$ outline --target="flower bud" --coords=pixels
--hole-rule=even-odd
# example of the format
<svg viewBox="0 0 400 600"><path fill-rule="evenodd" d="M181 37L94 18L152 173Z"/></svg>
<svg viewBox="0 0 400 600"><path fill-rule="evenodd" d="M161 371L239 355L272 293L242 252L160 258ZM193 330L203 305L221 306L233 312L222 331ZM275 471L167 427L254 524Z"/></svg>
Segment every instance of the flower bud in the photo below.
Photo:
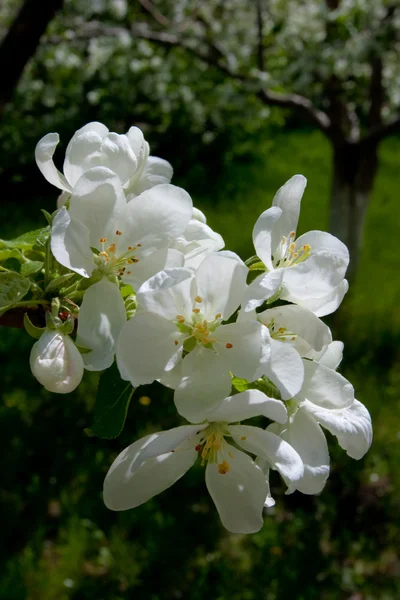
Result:
<svg viewBox="0 0 400 600"><path fill-rule="evenodd" d="M37 342L33 345L30 356L30 365L32 373L43 386L49 391L57 393L68 393L74 390L79 384L83 375L83 360L81 355L70 337L56 330L47 329Z"/></svg>

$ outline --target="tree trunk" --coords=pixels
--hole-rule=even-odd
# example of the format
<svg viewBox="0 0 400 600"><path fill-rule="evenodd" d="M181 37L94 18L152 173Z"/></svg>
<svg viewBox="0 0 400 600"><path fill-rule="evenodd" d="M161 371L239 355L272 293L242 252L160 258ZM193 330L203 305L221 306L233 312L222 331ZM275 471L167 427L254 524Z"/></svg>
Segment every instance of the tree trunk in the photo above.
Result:
<svg viewBox="0 0 400 600"><path fill-rule="evenodd" d="M334 168L333 172L329 231L346 244L350 253L350 263L347 275L349 279L353 280L358 269L365 221L368 206L375 179L377 164L377 143L356 142L358 143L346 142L335 144L333 149L334 155Z"/></svg>
<svg viewBox="0 0 400 600"><path fill-rule="evenodd" d="M10 102L15 88L28 61L35 53L41 37L58 10L62 7L63 0L25 0L18 14L0 45L0 71L1 75L0 98L0 113L6 103Z"/></svg>

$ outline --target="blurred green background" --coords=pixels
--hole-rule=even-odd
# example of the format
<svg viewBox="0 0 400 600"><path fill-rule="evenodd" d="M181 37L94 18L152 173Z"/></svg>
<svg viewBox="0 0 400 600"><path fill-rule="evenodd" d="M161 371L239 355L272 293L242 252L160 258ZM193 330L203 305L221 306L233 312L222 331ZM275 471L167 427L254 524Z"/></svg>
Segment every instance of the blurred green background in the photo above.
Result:
<svg viewBox="0 0 400 600"><path fill-rule="evenodd" d="M130 407L126 427L119 440L109 441L86 437L84 429L90 425L97 378L88 372L76 393L56 397L41 388L29 371L28 360L33 340L22 330L0 328L1 383L0 438L2 442L0 494L1 503L0 600L163 599L267 600L310 599L395 600L400 597L400 364L399 191L400 139L394 128L377 147L379 164L365 223L364 239L357 273L339 312L325 319L346 346L341 371L355 385L357 398L372 412L374 443L363 461L353 462L329 436L332 464L329 480L321 496L286 495L278 476L271 478L276 507L266 510L264 529L252 536L231 535L223 529L205 488L203 470L199 465L168 491L133 511L112 513L103 506L101 491L105 473L118 452L137 437L179 424L170 394L156 384L137 390ZM299 230L328 229L333 150L331 139L302 112L260 102L259 87L269 84L275 91L304 93L334 121L337 104L347 110L341 129L350 137L349 115L358 121L362 136L398 114L400 80L398 54L399 9L394 2L328 1L219 2L94 0L45 1L35 14L50 7L55 13L8 96L6 75L0 87L0 238L9 238L45 224L38 209L54 210L57 194L39 173L33 158L35 143L49 131L59 131L62 140L56 158L60 165L65 148L74 131L90 120L99 120L121 134L134 123L142 127L154 153L168 159L175 168L173 183L186 188L213 228L225 237L226 247L246 258L252 254L251 231L257 215L270 206L275 190L296 172L309 178L303 201ZM0 35L5 40L26 1L6 0L0 8ZM380 118L372 124L373 77L375 61L381 62ZM0 64L12 71L13 54L3 57L0 44ZM257 39L263 41L265 57L261 64ZM140 401L142 395L152 398L149 405ZM243 73L254 79L243 84Z"/></svg>

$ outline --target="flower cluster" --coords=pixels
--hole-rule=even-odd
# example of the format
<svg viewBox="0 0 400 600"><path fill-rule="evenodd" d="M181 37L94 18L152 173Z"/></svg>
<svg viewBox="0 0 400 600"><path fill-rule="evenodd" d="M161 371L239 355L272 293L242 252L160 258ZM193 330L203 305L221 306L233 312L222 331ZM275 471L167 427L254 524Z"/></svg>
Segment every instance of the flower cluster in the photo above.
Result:
<svg viewBox="0 0 400 600"><path fill-rule="evenodd" d="M149 155L149 146L140 130L133 126L125 136L112 133L101 123L90 123L75 133L68 145L62 174L52 162L59 135L50 132L37 144L36 161L46 179L62 191L52 218L49 244L58 278L68 281L68 287L51 301L45 325L31 351L31 371L47 390L67 394L78 386L85 370L104 371L116 361L121 378L136 387L156 381L172 389L177 412L188 424L141 438L123 451L114 461L104 482L104 501L112 511L136 507L173 484L198 461L205 467L205 482L225 527L232 532L251 533L261 529L264 506L274 505L269 486L269 471L277 470L287 486L287 492L321 493L329 474L329 452L322 426L334 435L351 458L360 459L369 448L373 434L368 410L355 398L353 387L337 370L342 357L343 343L333 340L329 327L319 318L336 311L348 288L345 275L349 260L347 247L329 233L313 230L296 238L301 201L307 179L297 174L279 189L270 207L259 216L252 231L255 255L246 261L224 248L224 240L207 225L205 215L193 206L188 192L171 184L172 168L166 161ZM258 417L255 423L240 423Z"/></svg>

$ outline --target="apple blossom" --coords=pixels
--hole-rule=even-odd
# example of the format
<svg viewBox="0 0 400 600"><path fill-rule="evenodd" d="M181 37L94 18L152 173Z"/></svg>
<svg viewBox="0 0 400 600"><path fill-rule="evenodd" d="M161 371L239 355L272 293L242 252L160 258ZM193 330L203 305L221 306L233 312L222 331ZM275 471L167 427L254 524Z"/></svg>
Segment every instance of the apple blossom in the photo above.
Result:
<svg viewBox="0 0 400 600"><path fill-rule="evenodd" d="M51 238L51 248L53 254L59 263L85 277L90 277L95 269L105 276L120 276L123 281L137 287L149 277L164 268L168 259L168 245L185 230L192 214L192 203L190 197L185 191L170 184L160 185L144 192L127 203L119 180L113 172L104 167L95 167L84 173L76 184L67 210L64 205L53 219ZM98 253L92 253L93 247Z"/></svg>
<svg viewBox="0 0 400 600"><path fill-rule="evenodd" d="M67 147L64 163L64 174L60 173L56 168L53 161L53 155L59 142L59 137L57 133L49 133L40 140L36 146L35 155L37 164L42 173L49 182L65 192L71 193L80 177L91 168L99 166L107 167L117 175L127 194L129 199L152 187L161 183L169 183L172 176L172 166L166 161L156 157L149 157L149 146L139 128L132 126L126 134L118 134L111 132L102 124L98 122L91 122L75 132Z"/></svg>
<svg viewBox="0 0 400 600"><path fill-rule="evenodd" d="M273 424L267 429L280 436L293 446L301 456L304 463L304 476L296 483L296 489L307 494L319 493L323 488L329 473L329 454L325 437L320 424L337 437L340 446L345 449L350 457L357 459L362 458L372 443L372 431L370 415L364 405L354 398L354 390L350 383L336 371L341 351L341 343L332 342L321 356L320 362L304 360L305 374L304 384L299 394L287 404L290 419L283 427Z"/></svg>
<svg viewBox="0 0 400 600"><path fill-rule="evenodd" d="M263 415L284 422L286 418L286 410L282 401L270 399L257 390L249 390L223 400L216 411L210 412L206 423L178 427L167 431L149 435L135 442L121 453L114 461L105 479L104 486L104 500L107 507L113 510L124 510L138 506L168 488L187 472L200 456L202 465L206 465L205 473L206 485L219 513L222 523L229 531L239 533L252 533L259 530L263 525L262 511L268 492L268 487L263 471L247 453L261 455L271 468L278 470L283 478L292 486L303 474L303 464L296 451L287 443L274 434L253 426L237 424L237 421ZM225 437L231 438L237 446L228 443Z"/></svg>
<svg viewBox="0 0 400 600"><path fill-rule="evenodd" d="M37 342L33 345L30 356L30 365L32 373L41 384L49 391L57 393L67 393L71 392L78 386L82 379L84 367L82 356L69 336L61 331L56 329L46 328Z"/></svg>
<svg viewBox="0 0 400 600"><path fill-rule="evenodd" d="M280 188L274 198L272 207L266 210L258 219L253 230L253 241L257 255L264 265L266 272L255 279L249 287L244 304L245 312L254 309L280 290L280 298L300 305L322 316L334 311L339 305L349 286L344 278L349 261L349 254L345 245L339 240L328 233L319 231L311 231L295 239L300 209L300 204L307 180L301 175L295 175Z"/></svg>
<svg viewBox="0 0 400 600"><path fill-rule="evenodd" d="M174 398L178 412L188 420L196 422L205 418L205 413L231 392L231 372L252 382L256 377L257 370L269 359L269 336L264 335L264 327L256 321L225 323L239 307L246 288L247 267L236 257L215 253L205 258L195 273L187 268L168 269L154 276L142 285L137 294L138 309L136 315L124 325L119 338L117 349L117 362L122 378L131 381L133 387L154 381L173 371L175 375L175 384L170 380L169 385L176 388Z"/></svg>

